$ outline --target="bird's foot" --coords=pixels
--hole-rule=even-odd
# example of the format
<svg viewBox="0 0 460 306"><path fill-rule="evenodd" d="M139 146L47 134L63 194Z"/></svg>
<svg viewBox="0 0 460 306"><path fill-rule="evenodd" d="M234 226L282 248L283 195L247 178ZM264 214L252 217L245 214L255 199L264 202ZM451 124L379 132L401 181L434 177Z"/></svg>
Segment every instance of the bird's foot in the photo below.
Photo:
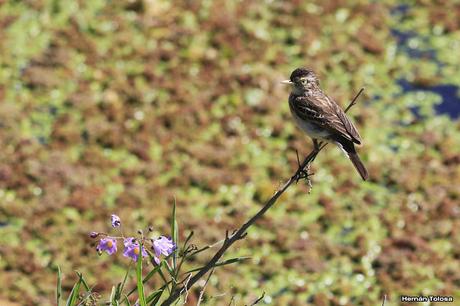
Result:
<svg viewBox="0 0 460 306"><path fill-rule="evenodd" d="M296 184L301 180L306 180L308 187L309 185L309 189L308 193L310 193L312 189L312 184L310 178L314 173L311 173L310 170L311 163L308 163L304 168L300 163L300 161L297 149L296 151L298 166L298 168L293 178L295 180Z"/></svg>
<svg viewBox="0 0 460 306"><path fill-rule="evenodd" d="M320 142L316 139L313 139L313 142L314 150L317 154L319 152L323 143L324 142Z"/></svg>

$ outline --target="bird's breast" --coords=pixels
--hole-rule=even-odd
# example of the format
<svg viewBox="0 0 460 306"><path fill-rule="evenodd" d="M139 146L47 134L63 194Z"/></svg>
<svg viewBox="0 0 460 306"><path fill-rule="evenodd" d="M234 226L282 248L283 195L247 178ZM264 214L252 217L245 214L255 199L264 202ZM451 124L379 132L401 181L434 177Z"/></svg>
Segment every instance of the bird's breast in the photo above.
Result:
<svg viewBox="0 0 460 306"><path fill-rule="evenodd" d="M329 131L318 125L310 121L306 120L303 119L298 116L292 106L290 102L289 104L291 113L297 126L309 136L316 139L327 140L327 139L331 134Z"/></svg>

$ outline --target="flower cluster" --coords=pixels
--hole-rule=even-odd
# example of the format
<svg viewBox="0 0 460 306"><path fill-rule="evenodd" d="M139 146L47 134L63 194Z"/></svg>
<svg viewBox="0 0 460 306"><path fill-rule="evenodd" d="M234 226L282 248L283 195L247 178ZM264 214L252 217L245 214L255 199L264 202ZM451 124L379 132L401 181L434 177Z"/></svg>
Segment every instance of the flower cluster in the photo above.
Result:
<svg viewBox="0 0 460 306"><path fill-rule="evenodd" d="M124 239L123 243L125 248L123 254L123 256L132 258L135 261L137 261L140 251L140 246L138 241L133 237L128 237L130 238L124 238ZM142 247L142 257L144 257L148 256L148 254L144 247L143 249Z"/></svg>
<svg viewBox="0 0 460 306"><path fill-rule="evenodd" d="M155 254L154 255L155 262L158 264L161 263L159 259L161 255L168 256L175 250L176 246L172 239L162 236L161 236L157 239L152 241L152 250L153 248Z"/></svg>
<svg viewBox="0 0 460 306"><path fill-rule="evenodd" d="M98 252L102 252L105 251L110 255L116 253L117 249L117 241L115 238L109 237L105 237L107 238L102 238L99 242L99 243L96 249L97 249Z"/></svg>
<svg viewBox="0 0 460 306"><path fill-rule="evenodd" d="M104 250L107 254L111 255L117 252L117 240L123 240L124 251L123 252L123 256L130 258L137 262L139 255L146 258L149 254L148 248L145 246L150 246L151 254L156 264L160 264L160 258L162 255L167 257L173 253L176 248L176 246L172 239L162 236L156 239L150 239L143 237L139 238L131 237L114 237L103 233L91 232L89 237L93 238L102 237L99 241L96 249L100 255ZM121 220L118 216L113 214L111 217L111 223L113 228L120 228L121 224ZM141 255L141 251L140 243L143 245Z"/></svg>

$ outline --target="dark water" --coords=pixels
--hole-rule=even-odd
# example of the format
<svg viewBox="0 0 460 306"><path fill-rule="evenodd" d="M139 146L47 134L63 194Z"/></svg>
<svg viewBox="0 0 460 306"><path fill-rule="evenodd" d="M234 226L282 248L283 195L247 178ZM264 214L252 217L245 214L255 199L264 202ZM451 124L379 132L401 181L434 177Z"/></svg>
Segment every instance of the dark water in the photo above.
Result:
<svg viewBox="0 0 460 306"><path fill-rule="evenodd" d="M436 52L434 49L428 48L423 49L421 48L411 48L408 44L409 39L413 38L417 38L423 41L427 40L420 36L416 32L410 31L405 32L395 29L391 29L392 36L396 38L398 45L398 50L407 53L410 57L415 58L419 58L428 59L434 61L441 69L442 63L437 60Z"/></svg>
<svg viewBox="0 0 460 306"><path fill-rule="evenodd" d="M392 16L393 15L400 14L402 15L407 14L410 8L410 5L408 4L398 4L400 5L396 5L391 11Z"/></svg>
<svg viewBox="0 0 460 306"><path fill-rule="evenodd" d="M403 92L419 91L421 90L435 93L442 97L442 103L435 106L435 110L437 114L443 114L448 115L451 119L456 119L460 117L460 106L459 87L451 84L442 84L428 87L424 86L418 86L413 84L408 81L403 79L397 81L403 90ZM391 32L394 38L397 40L399 52L403 52L414 58L428 60L435 62L439 69L442 69L443 63L438 60L436 52L434 49L426 48L411 48L408 43L411 38L417 38L423 41L426 39L414 31L401 31L397 29L392 29ZM410 10L410 6L406 5L399 5L392 10L392 14L403 16ZM412 109L412 110L416 116L420 117L417 108Z"/></svg>
<svg viewBox="0 0 460 306"><path fill-rule="evenodd" d="M414 85L406 80L399 80L398 83L402 88L404 92L419 91L424 91L433 92L437 94L442 97L442 102L434 107L437 114L443 114L448 115L451 119L456 119L460 117L460 106L459 87L451 84L443 84L427 87L418 86ZM413 111L415 115L419 116L416 108Z"/></svg>

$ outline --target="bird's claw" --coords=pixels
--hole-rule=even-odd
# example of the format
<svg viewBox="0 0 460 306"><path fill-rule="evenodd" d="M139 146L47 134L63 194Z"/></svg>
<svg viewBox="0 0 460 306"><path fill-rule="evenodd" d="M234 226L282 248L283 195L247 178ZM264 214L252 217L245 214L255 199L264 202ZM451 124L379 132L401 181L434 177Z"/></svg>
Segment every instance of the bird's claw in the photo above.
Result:
<svg viewBox="0 0 460 306"><path fill-rule="evenodd" d="M310 169L311 163L309 162L304 168L300 163L300 161L297 149L296 151L298 166L298 168L293 178L295 180L296 184L301 180L305 180L307 183L309 187L309 189L308 193L310 193L312 189L312 184L310 178L310 176L314 175L314 173L310 173Z"/></svg>
<svg viewBox="0 0 460 306"><path fill-rule="evenodd" d="M310 164L308 164L306 168L307 169L301 169L303 168L299 167L295 175L293 176L297 184L299 181L304 179L308 181L309 185L311 185L310 179L309 178L315 173L310 173Z"/></svg>

